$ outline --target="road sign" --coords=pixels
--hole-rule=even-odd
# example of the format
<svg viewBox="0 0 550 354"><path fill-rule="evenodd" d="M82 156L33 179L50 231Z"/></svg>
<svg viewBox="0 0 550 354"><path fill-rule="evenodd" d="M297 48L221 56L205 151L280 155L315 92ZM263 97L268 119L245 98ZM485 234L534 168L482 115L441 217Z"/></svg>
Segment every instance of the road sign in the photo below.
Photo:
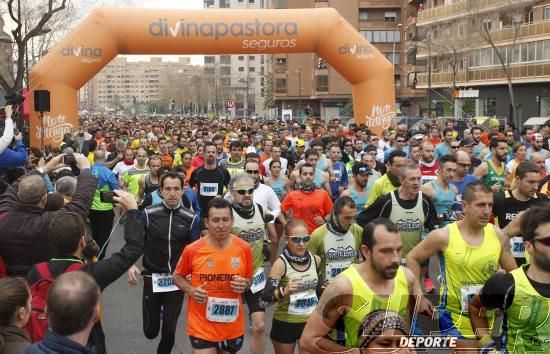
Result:
<svg viewBox="0 0 550 354"><path fill-rule="evenodd" d="M235 106L235 101L232 99L228 99L226 102L226 107L229 108L234 108Z"/></svg>

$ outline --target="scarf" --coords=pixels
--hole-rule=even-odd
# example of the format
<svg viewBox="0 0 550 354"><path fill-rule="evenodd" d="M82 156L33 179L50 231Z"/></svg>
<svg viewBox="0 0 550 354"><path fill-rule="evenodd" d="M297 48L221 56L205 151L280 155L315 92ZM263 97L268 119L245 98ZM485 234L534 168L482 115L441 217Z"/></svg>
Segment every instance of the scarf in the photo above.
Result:
<svg viewBox="0 0 550 354"><path fill-rule="evenodd" d="M334 234L340 236L346 235L345 234L349 231L342 228L338 221L334 216L334 213L331 217L330 221L326 224L329 231Z"/></svg>
<svg viewBox="0 0 550 354"><path fill-rule="evenodd" d="M245 218L250 218L254 216L254 213L255 209L253 204L249 209L248 207L248 209L241 206L234 201L233 200L232 206L235 211L240 215Z"/></svg>
<svg viewBox="0 0 550 354"><path fill-rule="evenodd" d="M297 264L300 265L305 265L309 263L310 261L310 254L307 250L305 256L297 256L291 253L291 252L288 247L286 245L282 252L284 256L287 260Z"/></svg>
<svg viewBox="0 0 550 354"><path fill-rule="evenodd" d="M300 190L305 193L308 194L313 192L316 188L315 184L312 183L312 184L308 186L304 186L302 183L300 186Z"/></svg>

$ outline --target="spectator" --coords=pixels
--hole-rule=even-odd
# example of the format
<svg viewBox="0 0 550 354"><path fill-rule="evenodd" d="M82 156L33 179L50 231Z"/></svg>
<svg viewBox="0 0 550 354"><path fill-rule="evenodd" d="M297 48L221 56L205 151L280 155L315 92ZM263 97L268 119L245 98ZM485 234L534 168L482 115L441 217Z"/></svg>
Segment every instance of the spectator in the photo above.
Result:
<svg viewBox="0 0 550 354"><path fill-rule="evenodd" d="M26 275L33 264L49 260L54 254L52 246L48 236L48 227L54 216L61 211L74 212L85 218L87 217L98 180L91 173L89 163L85 156L78 154L74 154L77 164L80 169L80 174L76 191L73 199L58 211L44 211L47 195L46 184L40 174L28 174L12 184L0 198L0 211L7 212L0 219L0 253L5 263L9 275ZM48 173L62 165L63 154L54 158L43 167L41 172Z"/></svg>
<svg viewBox="0 0 550 354"><path fill-rule="evenodd" d="M93 350L87 346L89 336L95 324L99 319L100 313L99 305L100 289L92 277L84 272L78 271L63 274L59 276L49 289L47 300L46 311L49 327L43 340L27 348L23 353L28 354L55 353L69 354L76 353L93 354Z"/></svg>
<svg viewBox="0 0 550 354"><path fill-rule="evenodd" d="M25 280L21 278L5 278L0 280L0 354L18 354L31 344L28 333L24 329L30 317L31 311L31 296L29 288Z"/></svg>
<svg viewBox="0 0 550 354"><path fill-rule="evenodd" d="M18 134L14 134L13 136L15 143L14 149L7 148L0 153L0 176L4 175L7 168L20 166L24 166L28 159L28 155L22 140L23 137L20 131Z"/></svg>

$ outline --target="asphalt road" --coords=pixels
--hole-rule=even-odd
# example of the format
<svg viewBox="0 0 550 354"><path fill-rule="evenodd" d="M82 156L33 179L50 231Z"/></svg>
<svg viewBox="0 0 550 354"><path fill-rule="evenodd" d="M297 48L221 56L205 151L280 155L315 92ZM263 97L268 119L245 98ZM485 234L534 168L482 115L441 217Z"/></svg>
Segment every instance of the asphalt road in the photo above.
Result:
<svg viewBox="0 0 550 354"><path fill-rule="evenodd" d="M133 287L128 284L125 276L123 276L105 290L102 295L103 305L103 324L108 352L114 354L144 353L145 354L156 353L156 349L160 339L160 335L155 339L149 340L144 336L142 326L142 309L141 305L142 291L142 285ZM178 322L175 346L172 353L191 353L192 348L186 330L186 309L187 297ZM117 226L114 232L107 252L107 256L121 248L123 244L122 226ZM269 338L271 327L273 306L266 310L266 353L275 353ZM250 325L248 322L243 347L239 353L250 353L251 334ZM419 318L419 325L423 328L437 329L425 318ZM432 259L430 263L430 271L433 275L437 266L437 260ZM141 261L137 263L141 267ZM435 280L436 276L431 276Z"/></svg>

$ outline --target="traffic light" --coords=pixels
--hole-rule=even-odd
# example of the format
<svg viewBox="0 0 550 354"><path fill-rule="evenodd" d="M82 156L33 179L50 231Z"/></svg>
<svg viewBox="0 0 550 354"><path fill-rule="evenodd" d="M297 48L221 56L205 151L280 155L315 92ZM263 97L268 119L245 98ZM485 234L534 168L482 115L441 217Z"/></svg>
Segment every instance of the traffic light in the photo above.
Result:
<svg viewBox="0 0 550 354"><path fill-rule="evenodd" d="M323 58L319 58L318 61L318 69L325 69L327 68L327 64L325 60Z"/></svg>

